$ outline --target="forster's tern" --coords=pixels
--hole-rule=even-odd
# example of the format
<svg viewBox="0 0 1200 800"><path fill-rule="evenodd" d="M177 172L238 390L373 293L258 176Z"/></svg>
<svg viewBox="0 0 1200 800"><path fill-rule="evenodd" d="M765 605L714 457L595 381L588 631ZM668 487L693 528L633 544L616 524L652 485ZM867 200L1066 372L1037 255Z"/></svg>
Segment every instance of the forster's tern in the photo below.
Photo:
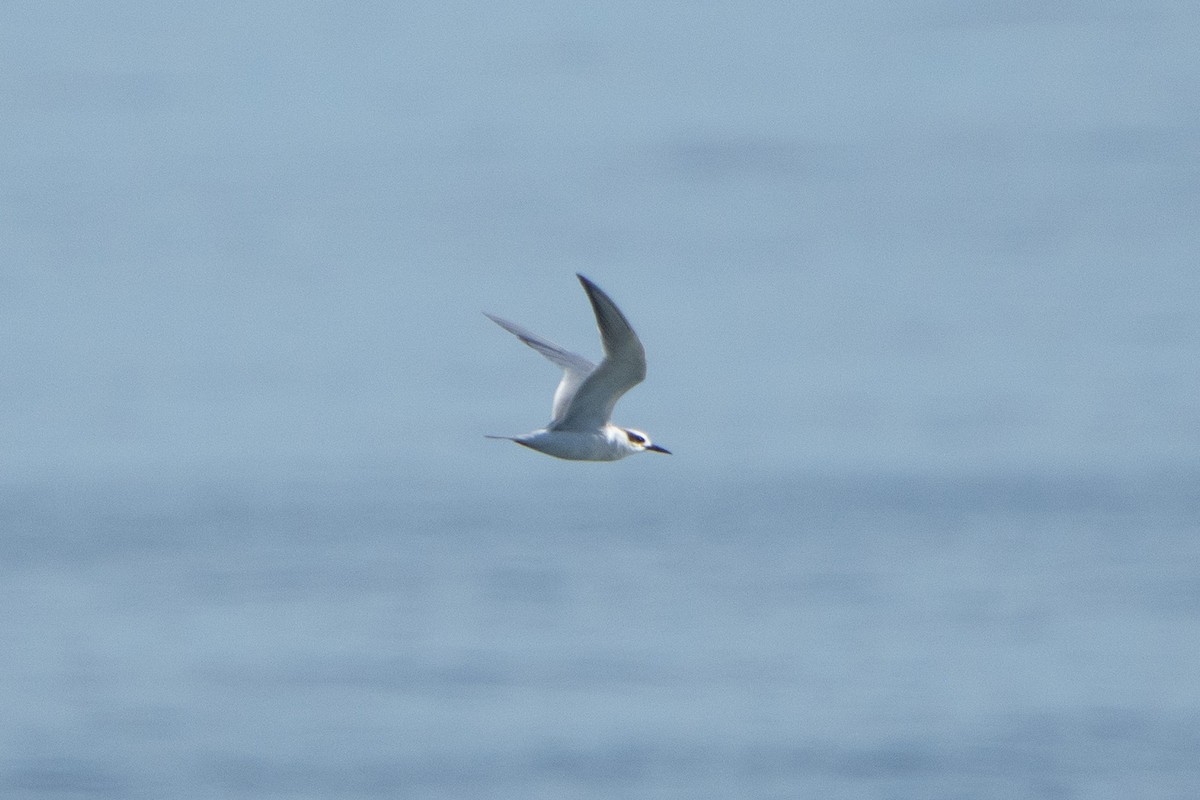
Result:
<svg viewBox="0 0 1200 800"><path fill-rule="evenodd" d="M669 453L666 449L652 443L646 433L613 425L610 421L614 406L622 395L643 380L647 372L644 348L621 311L601 289L582 275L577 275L592 305L602 340L605 356L598 366L579 355L569 352L519 326L490 314L485 315L563 369L563 377L554 394L551 422L544 428L518 436L491 436L487 438L506 439L561 459L595 461L609 461L646 451Z"/></svg>

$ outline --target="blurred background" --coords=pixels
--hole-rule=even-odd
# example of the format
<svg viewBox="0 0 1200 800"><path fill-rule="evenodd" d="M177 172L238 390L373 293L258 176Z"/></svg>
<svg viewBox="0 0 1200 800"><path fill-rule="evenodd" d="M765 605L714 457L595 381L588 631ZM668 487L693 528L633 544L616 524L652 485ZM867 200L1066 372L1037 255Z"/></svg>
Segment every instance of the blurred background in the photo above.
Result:
<svg viewBox="0 0 1200 800"><path fill-rule="evenodd" d="M1200 135L1200 9L1190 2L951 2L653 3L164 3L6 4L0 35L0 795L16 798L730 798L1193 798L1200 789ZM650 377L618 405L616 422L646 430L676 454L607 464L566 463L485 438L544 425L558 372L479 313L490 310L595 359L600 345L576 271L595 279L626 312L648 349Z"/></svg>

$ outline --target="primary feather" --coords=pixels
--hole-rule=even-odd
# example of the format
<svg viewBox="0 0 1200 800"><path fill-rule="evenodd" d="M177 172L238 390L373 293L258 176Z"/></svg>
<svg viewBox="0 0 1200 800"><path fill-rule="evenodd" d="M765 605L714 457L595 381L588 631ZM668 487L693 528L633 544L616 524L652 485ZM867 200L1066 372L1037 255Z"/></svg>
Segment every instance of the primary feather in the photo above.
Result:
<svg viewBox="0 0 1200 800"><path fill-rule="evenodd" d="M577 275L591 302L604 348L605 356L601 363L586 376L574 392L562 416L551 425L551 430L590 430L609 424L616 403L627 391L644 380L646 373L645 349L627 320L613 301L596 285L581 275Z"/></svg>
<svg viewBox="0 0 1200 800"><path fill-rule="evenodd" d="M563 376L555 392L552 404L551 426L560 420L579 386L589 374L595 370L596 365L580 355L572 353L516 324L485 312L488 318L519 338L523 342L563 369Z"/></svg>

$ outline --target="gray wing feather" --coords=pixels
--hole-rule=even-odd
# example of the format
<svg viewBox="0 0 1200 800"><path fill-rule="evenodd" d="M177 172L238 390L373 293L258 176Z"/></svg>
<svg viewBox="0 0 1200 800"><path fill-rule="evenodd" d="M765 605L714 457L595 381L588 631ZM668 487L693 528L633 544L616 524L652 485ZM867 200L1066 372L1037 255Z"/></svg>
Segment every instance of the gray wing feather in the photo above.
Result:
<svg viewBox="0 0 1200 800"><path fill-rule="evenodd" d="M643 346L625 317L613 301L598 287L582 275L577 275L587 294L593 309L604 347L605 357L601 364L585 376L573 392L561 416L556 413L552 430L593 430L608 424L616 403L624 393L644 380L646 373L646 360Z"/></svg>
<svg viewBox="0 0 1200 800"><path fill-rule="evenodd" d="M580 386L590 374L596 370L596 365L582 356L572 353L516 324L485 312L485 316L515 336L563 370L563 376L555 392L552 407L552 426L559 422Z"/></svg>

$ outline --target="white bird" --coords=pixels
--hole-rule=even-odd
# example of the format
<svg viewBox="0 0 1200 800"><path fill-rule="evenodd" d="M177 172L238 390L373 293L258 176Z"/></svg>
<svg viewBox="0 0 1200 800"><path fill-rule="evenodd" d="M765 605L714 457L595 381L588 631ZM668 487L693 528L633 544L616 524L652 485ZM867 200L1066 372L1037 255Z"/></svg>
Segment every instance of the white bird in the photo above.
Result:
<svg viewBox="0 0 1200 800"><path fill-rule="evenodd" d="M599 366L544 339L517 325L485 312L486 316L563 369L563 377L554 394L551 421L544 428L517 436L491 436L487 438L506 439L560 459L594 461L612 461L645 451L670 454L668 450L652 443L645 432L616 426L610 422L613 409L620 397L646 377L646 363L643 345L618 307L601 289L582 275L577 275L592 305L606 355Z"/></svg>

